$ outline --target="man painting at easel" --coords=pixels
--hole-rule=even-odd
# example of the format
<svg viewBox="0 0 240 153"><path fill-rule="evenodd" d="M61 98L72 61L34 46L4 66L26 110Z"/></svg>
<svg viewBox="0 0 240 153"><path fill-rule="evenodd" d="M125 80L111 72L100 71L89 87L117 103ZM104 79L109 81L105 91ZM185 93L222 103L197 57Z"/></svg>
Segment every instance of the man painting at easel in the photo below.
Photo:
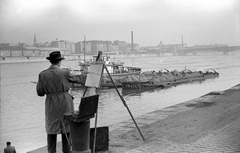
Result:
<svg viewBox="0 0 240 153"><path fill-rule="evenodd" d="M65 113L74 111L73 98L68 92L70 88L70 82L82 83L80 76L72 76L69 70L60 68L61 61L66 58L61 57L60 51L53 51L46 59L50 61L51 65L49 68L41 72L38 79L37 88L36 88L38 96L44 96L46 93L45 108L45 125L47 136L47 145L48 153L56 153L56 148L57 134L62 134L62 149L63 153L70 153L71 149L69 144L70 124L65 120L63 120L63 114Z"/></svg>

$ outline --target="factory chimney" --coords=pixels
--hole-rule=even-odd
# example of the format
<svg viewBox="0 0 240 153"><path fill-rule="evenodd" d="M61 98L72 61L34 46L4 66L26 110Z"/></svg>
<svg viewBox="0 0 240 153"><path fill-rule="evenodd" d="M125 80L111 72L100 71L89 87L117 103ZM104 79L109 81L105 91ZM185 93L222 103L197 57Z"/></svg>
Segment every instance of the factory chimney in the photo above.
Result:
<svg viewBox="0 0 240 153"><path fill-rule="evenodd" d="M183 38L183 34L182 36L182 53L183 51L184 47Z"/></svg>
<svg viewBox="0 0 240 153"><path fill-rule="evenodd" d="M132 52L134 47L132 46L134 45L133 42L133 31L131 31L131 50Z"/></svg>
<svg viewBox="0 0 240 153"><path fill-rule="evenodd" d="M33 45L35 46L37 43L36 34L34 32L34 36Z"/></svg>

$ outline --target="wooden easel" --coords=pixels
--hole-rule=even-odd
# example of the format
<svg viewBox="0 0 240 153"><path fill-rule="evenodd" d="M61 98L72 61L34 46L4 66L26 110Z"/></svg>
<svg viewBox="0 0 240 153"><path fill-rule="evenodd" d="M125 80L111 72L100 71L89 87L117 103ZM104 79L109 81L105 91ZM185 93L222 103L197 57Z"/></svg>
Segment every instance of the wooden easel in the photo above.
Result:
<svg viewBox="0 0 240 153"><path fill-rule="evenodd" d="M100 89L101 85L101 81L104 65L104 63L102 62L98 62L94 63L92 63L96 65L90 65L89 70L87 75L87 79L85 85L86 87L84 91L83 96L84 97L86 93L88 88L91 87L95 88L97 95L98 93L98 89ZM93 149L93 153L95 153L96 138L97 128L98 109L98 107L96 112L95 119L95 123L94 132Z"/></svg>
<svg viewBox="0 0 240 153"><path fill-rule="evenodd" d="M91 80L93 81L93 83L89 80L88 75L85 85L86 87L84 91L83 96L84 97L88 88L90 87L94 87L96 90L97 93L101 87L101 80L103 72L104 68L105 69L111 81L119 96L124 106L127 108L128 112L130 115L141 136L144 142L145 140L134 118L126 102L120 93L115 84L108 70L103 61L100 61L102 52L99 51L97 60L95 64L98 64L102 66L100 69L95 69L99 72L97 73L96 73L92 71L88 72L88 74L98 75L100 76L96 76L99 82L98 82L95 80ZM95 127L94 134L93 149L93 153L95 153L96 134L96 132L97 126L98 108L95 117ZM93 77L92 79L94 79L94 75ZM99 77L101 78L98 78Z"/></svg>

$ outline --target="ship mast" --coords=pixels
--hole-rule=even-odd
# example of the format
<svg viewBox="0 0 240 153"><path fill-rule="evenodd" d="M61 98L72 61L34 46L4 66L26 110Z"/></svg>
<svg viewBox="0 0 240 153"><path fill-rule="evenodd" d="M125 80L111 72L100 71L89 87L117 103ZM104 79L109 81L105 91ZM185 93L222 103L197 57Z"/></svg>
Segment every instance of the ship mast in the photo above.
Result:
<svg viewBox="0 0 240 153"><path fill-rule="evenodd" d="M85 40L86 42L85 37L84 35L84 49L83 47L84 53L84 63L85 61Z"/></svg>
<svg viewBox="0 0 240 153"><path fill-rule="evenodd" d="M183 34L182 36L182 53L184 48L183 39Z"/></svg>

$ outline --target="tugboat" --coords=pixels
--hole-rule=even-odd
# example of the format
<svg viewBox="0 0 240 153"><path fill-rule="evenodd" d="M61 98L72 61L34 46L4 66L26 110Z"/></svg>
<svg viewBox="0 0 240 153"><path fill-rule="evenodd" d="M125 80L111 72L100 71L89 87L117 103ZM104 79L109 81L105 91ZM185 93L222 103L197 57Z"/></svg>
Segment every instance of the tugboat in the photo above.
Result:
<svg viewBox="0 0 240 153"><path fill-rule="evenodd" d="M106 67L112 78L114 82L115 86L120 87L122 86L122 82L131 81L138 81L140 73L141 73L141 68L136 67L124 66L124 62L119 61L115 62L110 61L110 56L105 55L107 56L102 56L101 62L102 61L104 61ZM83 75L86 77L90 64L97 59L97 55L95 55L92 60L88 61L83 61L79 62L80 70L74 70L73 73L75 75ZM105 69L104 70L101 82L101 88L109 88L114 87ZM84 87L84 82L80 84L78 83L72 83L71 86L74 90L74 88L79 88Z"/></svg>

